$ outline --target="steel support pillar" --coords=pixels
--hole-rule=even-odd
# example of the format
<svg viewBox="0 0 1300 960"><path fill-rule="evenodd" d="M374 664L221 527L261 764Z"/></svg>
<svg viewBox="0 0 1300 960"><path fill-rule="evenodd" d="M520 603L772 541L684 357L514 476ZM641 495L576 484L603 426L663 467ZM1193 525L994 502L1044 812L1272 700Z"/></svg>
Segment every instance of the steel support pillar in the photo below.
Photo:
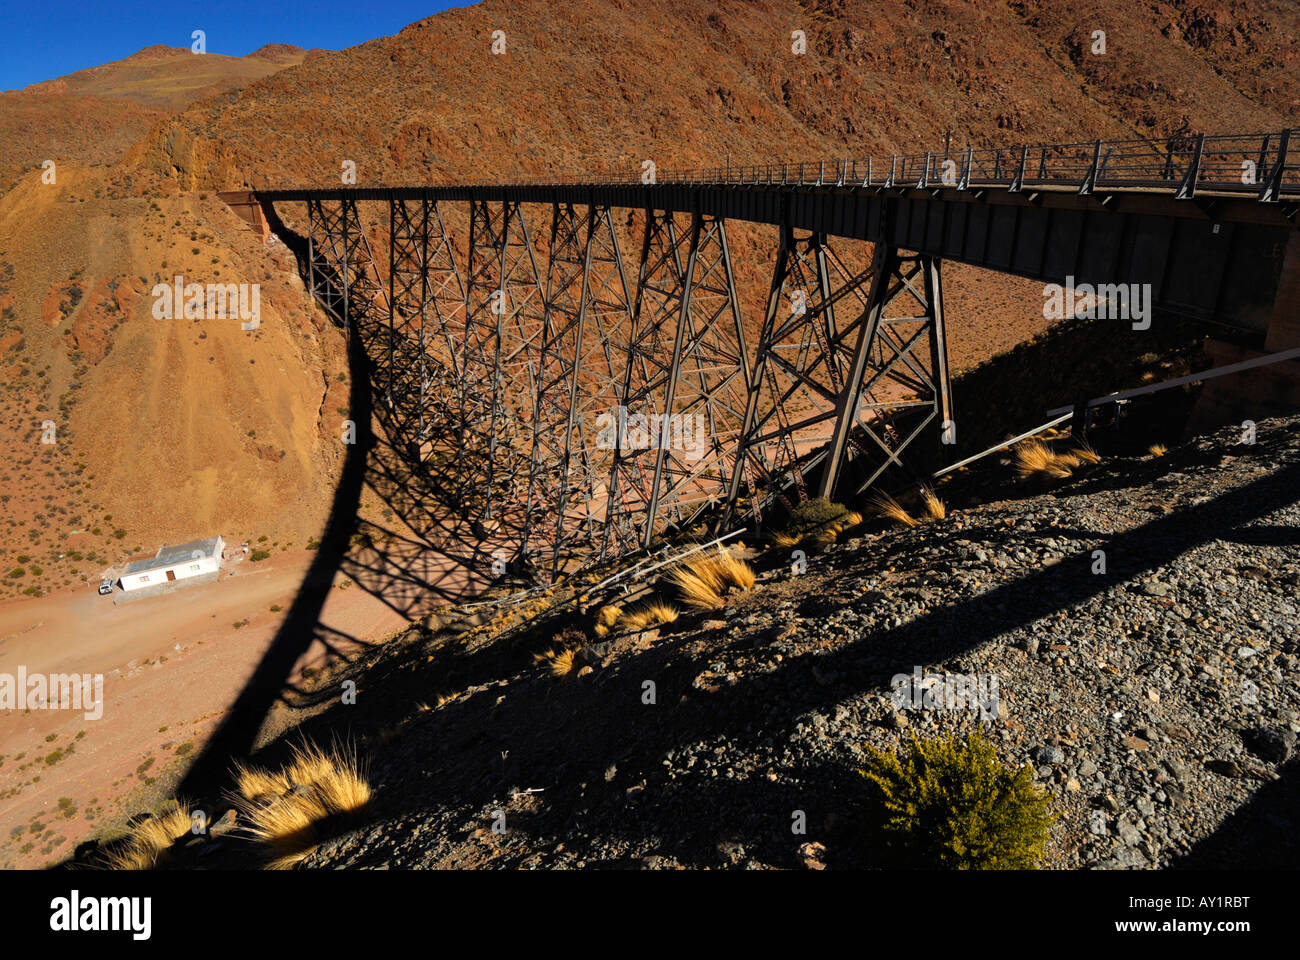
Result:
<svg viewBox="0 0 1300 960"><path fill-rule="evenodd" d="M538 356L541 344L544 295L526 224L518 201L498 204L472 200L460 387L460 447L458 453L459 503L468 516L481 526L480 536L502 527L503 513L521 524L525 509Z"/></svg>
<svg viewBox="0 0 1300 960"><path fill-rule="evenodd" d="M544 329L540 354L527 514L521 551L543 557L549 578L558 575L567 560L599 544L607 500L607 484L614 451L611 427L617 420L624 348L630 332L631 306L623 264L609 207L589 204L585 215L579 216L571 205L554 204L547 273Z"/></svg>
<svg viewBox="0 0 1300 960"><path fill-rule="evenodd" d="M390 404L401 439L414 447L414 460L424 460L432 423L444 430L456 420L459 396L455 342L455 325L464 308L464 289L436 203L423 199L390 199L389 259L390 323L388 392Z"/></svg>
<svg viewBox="0 0 1300 960"><path fill-rule="evenodd" d="M748 394L748 360L723 219L694 214L689 231L679 231L671 213L647 210L623 392L626 399L616 428L617 449L612 468L602 556L648 547L664 525L688 528L709 505L724 501Z"/></svg>
<svg viewBox="0 0 1300 960"><path fill-rule="evenodd" d="M939 259L927 256L903 256L898 250L878 244L873 257L871 286L866 310L853 353L846 384L836 401L834 430L827 451L818 493L829 498L834 495L849 452L855 453L853 494L866 489L891 467L903 468L901 454L932 422L939 426L952 420ZM929 348L918 349L924 340Z"/></svg>
<svg viewBox="0 0 1300 960"><path fill-rule="evenodd" d="M824 234L797 235L787 219L781 226L780 241L763 324L760 329L750 382L751 386L727 496L727 507L718 526L729 525L745 490L748 510L758 519L775 498L789 509L807 498L806 476L827 457L827 444L832 440L837 406L847 384L858 332L865 322L866 289L871 276L870 267L853 269L830 247Z"/></svg>

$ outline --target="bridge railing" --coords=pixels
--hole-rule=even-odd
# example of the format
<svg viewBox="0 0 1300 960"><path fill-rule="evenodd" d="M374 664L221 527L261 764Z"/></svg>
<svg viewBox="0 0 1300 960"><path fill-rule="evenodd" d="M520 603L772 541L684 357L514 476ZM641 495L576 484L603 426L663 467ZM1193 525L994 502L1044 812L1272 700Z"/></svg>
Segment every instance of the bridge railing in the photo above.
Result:
<svg viewBox="0 0 1300 960"><path fill-rule="evenodd" d="M1101 188L1165 189L1187 198L1200 191L1254 194L1269 201L1300 192L1300 143L1290 144L1296 131L1287 130L1276 133L1213 136L1183 135L1162 140L1140 139L948 151L812 162L800 161L683 171L667 170L656 173L659 183L775 184L898 187L1004 187L1010 189L1073 189L1086 194Z"/></svg>
<svg viewBox="0 0 1300 960"><path fill-rule="evenodd" d="M553 186L584 184L796 185L801 186L1000 188L1016 191L1034 189L1072 190L1086 195L1101 189L1166 190L1181 198L1194 197L1198 191L1247 195L1267 202L1300 195L1300 132L1299 128L1269 133L1214 135L1184 133L1161 139L1098 140L1063 144L1021 146L812 161L796 160L694 169L623 170L598 174L588 172L514 179L512 185Z"/></svg>

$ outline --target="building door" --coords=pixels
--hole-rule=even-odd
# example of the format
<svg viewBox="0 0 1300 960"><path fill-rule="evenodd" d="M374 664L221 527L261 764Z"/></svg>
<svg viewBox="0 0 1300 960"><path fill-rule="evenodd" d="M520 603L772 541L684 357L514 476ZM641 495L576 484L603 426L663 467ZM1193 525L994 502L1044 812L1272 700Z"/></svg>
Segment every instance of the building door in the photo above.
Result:
<svg viewBox="0 0 1300 960"><path fill-rule="evenodd" d="M176 578L174 571L169 568L166 572L166 577L168 581L174 581Z"/></svg>

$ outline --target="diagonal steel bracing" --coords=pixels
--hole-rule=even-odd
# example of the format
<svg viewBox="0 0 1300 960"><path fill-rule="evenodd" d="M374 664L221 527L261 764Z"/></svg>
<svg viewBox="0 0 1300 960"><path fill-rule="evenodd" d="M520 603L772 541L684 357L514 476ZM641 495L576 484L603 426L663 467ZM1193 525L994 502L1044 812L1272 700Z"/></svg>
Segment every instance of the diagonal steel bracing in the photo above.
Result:
<svg viewBox="0 0 1300 960"><path fill-rule="evenodd" d="M408 447L413 445L417 461L429 457L436 439L448 437L448 427L457 423L459 411L459 360L455 347L463 330L465 290L437 204L426 199L391 199L389 207L389 287L388 400L400 438Z"/></svg>
<svg viewBox="0 0 1300 960"><path fill-rule="evenodd" d="M544 315L541 279L520 204L508 201L500 204L477 202L472 203L460 388L460 442L458 454L459 505L466 515L490 532L522 525L526 504L533 419Z"/></svg>
<svg viewBox="0 0 1300 960"><path fill-rule="evenodd" d="M647 547L664 526L689 527L708 506L724 501L748 393L748 362L723 219L695 214L687 231L679 231L672 214L648 209L624 380L624 403L613 426L617 450L613 460L602 556Z"/></svg>
<svg viewBox="0 0 1300 960"><path fill-rule="evenodd" d="M876 247L873 257L871 286L863 323L859 328L846 383L837 400L834 429L826 449L819 493L832 497L846 465L851 467L853 493L860 493L892 467L903 467L902 452L929 427L951 423L952 414L939 262L937 258L922 255L908 256L882 244Z"/></svg>
<svg viewBox="0 0 1300 960"><path fill-rule="evenodd" d="M348 335L360 334L369 347L387 335L384 330L389 311L386 286L381 280L354 198L345 197L335 203L322 201L309 201L311 288Z"/></svg>
<svg viewBox="0 0 1300 960"><path fill-rule="evenodd" d="M743 491L750 511L757 517L776 498L789 509L808 497L806 476L824 460L826 443L832 438L838 400L847 383L853 356L854 337L863 325L870 268L850 267L831 249L825 236L815 232L799 237L788 224L783 226L766 310L757 345L749 395L728 495L727 523Z"/></svg>
<svg viewBox="0 0 1300 960"><path fill-rule="evenodd" d="M387 276L381 281L354 198L308 200L308 274L312 292L342 327L361 338L375 365L375 391L387 398L385 430L430 481L429 517L460 518L444 526L474 540L473 558L502 549L539 575L553 579L593 556L605 558L642 550L667 529L692 530L707 514L722 525L740 508L757 518L779 501L787 510L810 496L860 491L903 463L902 455L927 429L951 419L939 261L878 244L869 264L842 257L824 233L796 230L787 214L782 223L767 303L751 357L741 319L723 218L646 209L632 296L610 205L552 202L545 269L540 271L523 203L470 200L463 271L436 202L424 196L388 196Z"/></svg>
<svg viewBox="0 0 1300 960"><path fill-rule="evenodd" d="M539 362L527 514L521 552L542 555L553 577L565 562L600 541L607 498L607 483L614 452L608 440L608 425L616 418L620 366L630 329L631 309L623 264L609 207L589 205L585 215L578 215L571 204L553 206L542 341Z"/></svg>

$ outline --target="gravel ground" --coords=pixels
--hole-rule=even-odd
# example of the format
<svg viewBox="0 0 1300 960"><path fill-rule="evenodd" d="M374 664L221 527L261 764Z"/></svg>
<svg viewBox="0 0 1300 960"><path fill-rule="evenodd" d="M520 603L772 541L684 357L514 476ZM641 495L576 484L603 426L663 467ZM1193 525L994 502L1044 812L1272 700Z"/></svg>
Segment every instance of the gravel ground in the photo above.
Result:
<svg viewBox="0 0 1300 960"><path fill-rule="evenodd" d="M1006 763L1031 765L1059 814L1042 866L1063 869L1295 865L1299 811L1295 741L1300 728L1296 599L1300 585L1300 418L1260 422L1254 445L1229 429L1156 456L1104 461L1047 490L1014 481L1006 464L983 492L1014 499L980 503L919 527L869 533L805 558L772 549L755 557L760 583L720 612L584 648L578 674L556 680L531 663L561 627L590 624L570 613L519 625L525 610L510 610L495 623L439 619L345 669L358 680L357 706L333 706L306 727L317 737L345 730L360 739L376 792L368 825L323 844L303 866L332 868L523 867L849 868L873 865L860 830L864 744L893 749L918 736L984 727ZM998 697L984 718L976 708L913 708L893 702L894 677L922 673L996 677ZM248 862L245 843L210 839L198 862L222 867Z"/></svg>

